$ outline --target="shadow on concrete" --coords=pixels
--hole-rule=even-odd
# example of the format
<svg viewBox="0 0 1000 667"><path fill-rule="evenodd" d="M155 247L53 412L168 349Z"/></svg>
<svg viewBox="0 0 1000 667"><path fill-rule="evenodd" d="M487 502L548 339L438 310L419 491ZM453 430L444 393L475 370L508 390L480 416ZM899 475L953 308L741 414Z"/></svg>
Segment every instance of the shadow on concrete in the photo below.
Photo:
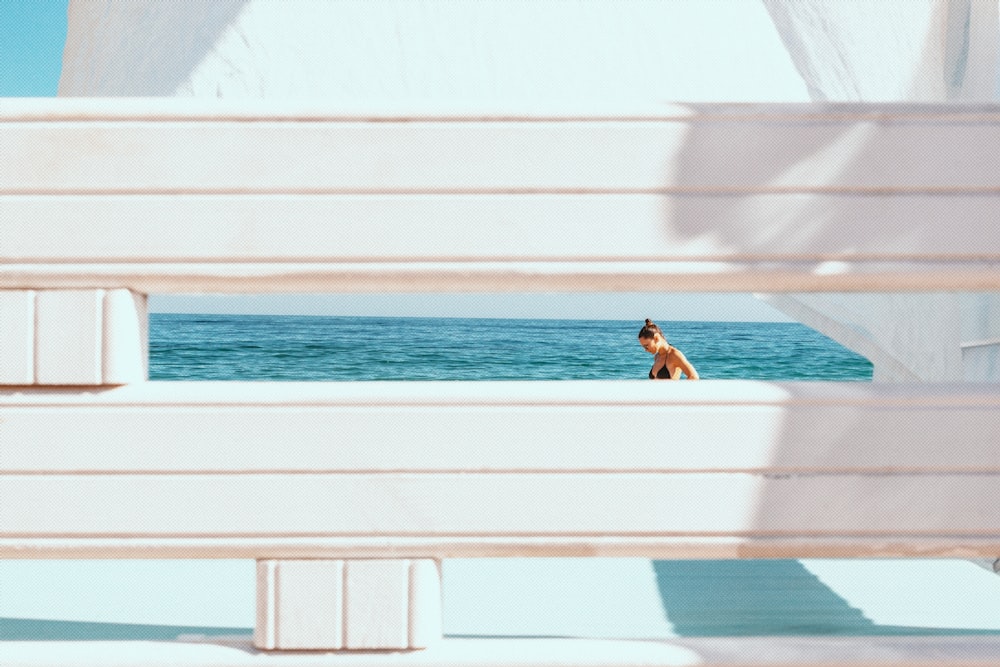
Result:
<svg viewBox="0 0 1000 667"><path fill-rule="evenodd" d="M704 561L698 560L654 561L653 566L667 617L679 637L824 636L899 636L1000 635L997 630L910 627L876 624L834 592L797 560L782 559L778 560L732 560Z"/></svg>
<svg viewBox="0 0 1000 667"><path fill-rule="evenodd" d="M67 37L64 49L62 76L59 83L59 96L174 96L181 84L188 79L247 5L250 0L217 0L195 3L154 0L132 0L122 3L107 3L99 15L90 4L73 0L69 4Z"/></svg>
<svg viewBox="0 0 1000 667"><path fill-rule="evenodd" d="M212 637L240 635L253 635L253 628L230 628L129 624L8 618L0 618L0 641L123 641L127 640L166 641L193 639L208 640Z"/></svg>

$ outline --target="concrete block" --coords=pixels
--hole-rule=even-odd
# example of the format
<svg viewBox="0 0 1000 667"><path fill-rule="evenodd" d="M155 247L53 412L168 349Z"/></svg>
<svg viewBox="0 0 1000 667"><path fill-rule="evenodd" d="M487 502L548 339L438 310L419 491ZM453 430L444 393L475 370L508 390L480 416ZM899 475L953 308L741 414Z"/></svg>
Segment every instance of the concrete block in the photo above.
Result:
<svg viewBox="0 0 1000 667"><path fill-rule="evenodd" d="M337 560L278 560L258 561L258 618L254 641L257 648L290 650L303 649L340 649L343 645L344 624L343 619L343 592L344 562Z"/></svg>
<svg viewBox="0 0 1000 667"><path fill-rule="evenodd" d="M409 648L414 649L428 648L441 640L443 633L443 617L440 562L432 559L418 559L410 562L409 621Z"/></svg>
<svg viewBox="0 0 1000 667"><path fill-rule="evenodd" d="M148 376L148 330L147 299L145 295L122 289L108 290L104 295L103 314L103 328L102 367L103 383L107 385L117 385L145 381Z"/></svg>
<svg viewBox="0 0 1000 667"><path fill-rule="evenodd" d="M54 385L103 385L102 355L103 349L103 316L104 290L43 290L37 292L36 301L35 364L37 384Z"/></svg>
<svg viewBox="0 0 1000 667"><path fill-rule="evenodd" d="M0 294L0 385L28 385L34 382L35 298L35 292L28 290L2 290Z"/></svg>
<svg viewBox="0 0 1000 667"><path fill-rule="evenodd" d="M404 650L428 648L442 637L442 618L439 562L433 559L303 560L260 560L257 564L257 618L253 645L264 650Z"/></svg>
<svg viewBox="0 0 1000 667"><path fill-rule="evenodd" d="M409 590L410 560L352 560L346 562L345 579L345 648L367 650L409 648Z"/></svg>

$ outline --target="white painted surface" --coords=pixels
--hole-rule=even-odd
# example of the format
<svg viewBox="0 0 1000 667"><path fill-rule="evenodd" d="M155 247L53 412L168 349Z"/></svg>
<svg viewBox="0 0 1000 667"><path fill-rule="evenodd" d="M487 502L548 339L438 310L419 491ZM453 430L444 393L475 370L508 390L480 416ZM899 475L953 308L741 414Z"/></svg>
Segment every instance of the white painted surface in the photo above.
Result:
<svg viewBox="0 0 1000 667"><path fill-rule="evenodd" d="M129 288L138 292L243 292L634 291L639 284L650 290L870 291L873 284L884 290L987 290L1000 288L1000 251L990 222L998 209L995 170L997 111L991 107L723 106L666 107L658 118L564 117L483 120L476 117L406 121L384 109L381 117L290 119L266 115L232 117L219 109L199 120L171 119L141 104L127 121L128 101L103 121L61 119L55 106L46 120L44 104L13 107L0 141L21 167L0 176L0 205L9 221L0 286L11 288ZM37 157L48 142L55 150L80 145L55 171ZM254 155L294 156L257 167ZM276 231L273 220L290 220L293 229ZM128 227L138 220L149 220L141 234ZM607 223L627 219L629 233Z"/></svg>
<svg viewBox="0 0 1000 667"><path fill-rule="evenodd" d="M405 649L409 647L409 621L410 561L398 559L349 560L345 562L345 622L344 645L347 649L362 650ZM353 512L354 508L340 506L341 511Z"/></svg>
<svg viewBox="0 0 1000 667"><path fill-rule="evenodd" d="M36 292L23 291L0 291L0 317L4 351L0 358L0 383L11 385L113 385L146 380L148 364L148 334L145 296L122 290L62 290L44 289Z"/></svg>
<svg viewBox="0 0 1000 667"><path fill-rule="evenodd" d="M102 369L104 290L41 290L36 295L36 383L43 385L103 385Z"/></svg>
<svg viewBox="0 0 1000 667"><path fill-rule="evenodd" d="M344 634L346 626L344 588L344 562L337 560L263 560L257 562L257 619L254 636L254 647L271 650L336 649L343 648Z"/></svg>
<svg viewBox="0 0 1000 667"><path fill-rule="evenodd" d="M111 60L107 62L117 63L126 67L133 67L135 64L135 59L121 58L119 52L115 52L115 57ZM129 76L125 77L118 77L117 80L119 84L124 81L136 80L136 78L132 76L135 72L129 72ZM221 89L219 87L218 83L219 79L216 79L216 84L211 92L214 94L218 93ZM886 26L881 25L880 22L872 22L871 26L872 25L879 26L880 31ZM239 86L243 84L237 83L235 81L237 88L232 88L226 89L231 92L237 90L239 90ZM151 15L147 14L145 16L133 14L133 18L137 16L142 19L147 19ZM287 69L286 67L282 73L282 78L287 79ZM91 67L92 68L85 70L91 73L95 72L99 68ZM898 49L898 48L894 50L898 53L906 53L907 51L903 49ZM239 42L234 37L230 37L230 43ZM163 24L165 28L171 28L174 26L169 26L169 22ZM836 150L827 157L836 157ZM184 40L178 40L175 42L169 42L172 43L184 43ZM733 59L726 57L727 62L733 62ZM385 79L374 79L372 81L381 81ZM259 17L263 15L258 12L257 16L259 21ZM516 30L510 33L513 34L518 34ZM118 17L110 17L117 21ZM737 59L736 62L744 62L741 60ZM150 71L152 71L157 68L150 68ZM220 5L224 10L225 6L224 5ZM665 39L663 43L669 43ZM118 48L119 44L118 46L114 46L111 48ZM177 33L171 32L171 36L172 35ZM237 79L244 75L239 75L241 76L236 77ZM884 87L880 90L887 90ZM111 77L112 81L116 77ZM155 25L156 21L151 22ZM899 22L901 23L905 25L905 22ZM160 68L159 71L162 72L162 68ZM79 9L79 5L77 2L77 6ZM205 25L204 21L201 25ZM238 32L236 36L239 36ZM433 71L432 69L427 71ZM163 11L168 11L166 10L160 10ZM955 4L960 4L959 2ZM977 23L973 25L978 25ZM272 25L268 27L273 27ZM230 62L235 62L234 60ZM141 77L138 79L141 80Z"/></svg>
<svg viewBox="0 0 1000 667"><path fill-rule="evenodd" d="M361 1L315 2L223 1L190 3L183 9L150 0L135 0L129 7L97 7L75 0L70 3L68 33L59 92L60 96L166 96L361 99L464 99L494 101L520 97L530 99L616 99L769 100L792 94L804 100L805 92L762 3L727 3L709 8L680 0L635 0L625 12L615 1L597 0L581 4L547 0L524 5L495 0L365 2Z"/></svg>
<svg viewBox="0 0 1000 667"><path fill-rule="evenodd" d="M91 394L16 392L3 398L10 474L5 479L9 531L29 533L4 541L4 554L74 555L205 556L376 556L386 534L405 555L563 555L589 553L727 558L788 555L989 554L998 546L989 512L996 461L996 393L992 385L879 386L708 382L687 386L638 383L557 383L145 384ZM650 449L631 427L660 412L690 437ZM540 439L484 440L471 450L463 434L485 422L503 423ZM383 433L405 420L420 441L375 442L365 427L387 419ZM54 455L42 463L29 445L31 432L45 433ZM696 427L707 419L743 436L729 443ZM543 519L533 511L538 502L552 503L553 514ZM739 537L743 530L752 535L787 533L781 540ZM179 496L196 518L189 520L173 498ZM706 535L737 530L729 542ZM759 518L742 515L760 504ZM877 448L858 433L879 438ZM140 432L147 446L132 446ZM342 512L325 514L322 507L339 507Z"/></svg>
<svg viewBox="0 0 1000 667"><path fill-rule="evenodd" d="M956 108L888 104L869 108L847 105L666 106L659 117L646 120L565 117L530 121L461 119L423 122L405 119L324 119L316 121L276 121L263 112L257 122L164 120L152 114L142 123L109 119L104 122L59 121L56 103L48 102L54 117L51 121L5 122L0 149L19 159L19 168L3 174L0 191L6 194L75 193L291 193L466 192L747 191L915 191L972 192L997 188L996 174L988 169L997 146L995 106ZM52 169L42 148L76 146ZM264 153L272 158L265 166L256 159Z"/></svg>
<svg viewBox="0 0 1000 667"><path fill-rule="evenodd" d="M409 576L408 607L408 647L412 649L422 649L433 646L441 641L443 633L442 561L427 559L410 560Z"/></svg>
<svg viewBox="0 0 1000 667"><path fill-rule="evenodd" d="M855 7L825 0L770 1L739 8L711 8L711 30L684 30L668 38L669 32L708 16L709 9L672 3L633 4L628 11L601 16L612 7L604 3L585 12L550 3L541 17L533 10L531 27L555 21L543 31L547 38L559 34L560 50L533 41L540 33L504 30L510 10L482 22L498 5L457 3L426 13L394 4L375 9L341 4L275 17L266 3L231 4L184 15L165 9L97 13L80 2L72 7L63 94L146 94L268 98L286 96L293 90L314 95L329 95L332 85L338 98L453 99L503 100L549 96L565 83L576 98L589 99L616 89L621 99L662 94L667 99L792 99L863 101L994 101L997 95L998 21L996 4L992 1L891 3ZM921 360L945 349L952 358L960 341L923 336L926 342L898 341L894 334L867 341L880 357ZM189 39L164 41L161 50L186 45L184 57L164 55L154 68L146 58L128 57L131 42L120 35L168 29ZM823 178L835 183L866 140L863 128L818 151ZM836 340L852 340L851 326L830 315L831 307L817 305L815 318ZM971 354L967 373L959 362L948 365L947 376L980 378L993 367ZM597 44L618 44L596 65L589 60L597 55L593 41L584 48L579 40L600 34ZM906 379L913 372L878 363L878 378ZM740 68L760 66L762 53L770 53L767 76L749 75ZM350 24L352 33L333 45L327 35ZM950 161L937 154L923 163L935 171ZM398 40L377 39L388 26L396 26ZM301 40L302 31L322 31L322 41ZM519 69L526 57L532 66L513 78L506 74ZM329 50L352 48L339 58L328 58ZM753 57L731 57L742 47ZM899 161L882 159L881 164L894 169ZM283 40L293 24L296 40ZM725 38L738 25L739 39ZM656 34L653 43L636 36ZM936 379L935 370L918 377ZM766 9L771 21L760 21ZM419 61L432 65L410 68ZM789 173L802 173L796 164Z"/></svg>
<svg viewBox="0 0 1000 667"><path fill-rule="evenodd" d="M118 289L105 291L103 309L103 330L102 367L103 385L117 385L145 381L148 376L148 320L145 295Z"/></svg>
<svg viewBox="0 0 1000 667"><path fill-rule="evenodd" d="M136 665L175 665L179 667L242 667L246 665L292 665L306 667L326 667L333 662L351 667L463 667L471 663L488 667L673 667L714 664L700 659L698 651L670 643L560 639L487 640L449 640L428 651L404 652L387 651L346 653L312 652L272 655L253 651L248 640L237 638L232 640L177 642L9 642L0 644L5 667L37 667L56 665L72 667L121 667Z"/></svg>
<svg viewBox="0 0 1000 667"><path fill-rule="evenodd" d="M813 99L938 100L946 98L947 84L944 74L943 52L947 1L873 3L854 6L820 0L795 1L771 0L765 2Z"/></svg>
<svg viewBox="0 0 1000 667"><path fill-rule="evenodd" d="M805 536L843 538L862 546L869 538L875 545L895 539L919 543L919 537L962 540L969 535L1000 542L1000 527L991 503L1000 475L825 475L768 477L743 473L631 474L400 474L370 475L156 475L6 476L0 494L3 535L28 546L37 538L58 537L98 538L125 535L137 538L274 536L367 537L368 541L413 536L446 546L451 537L481 538L530 536L573 537L690 536L776 537L775 551L788 555Z"/></svg>
<svg viewBox="0 0 1000 667"><path fill-rule="evenodd" d="M997 3L990 0L867 3L857 4L823 0L766 0L766 6L814 101L900 102L957 100L993 103L998 99L1000 26ZM987 381L1000 378L1000 368L980 354L971 354L964 361L959 350L964 342L976 339L954 335L955 322L979 321L999 307L995 289L992 295L980 295L978 302L953 295L869 295L863 298L838 295L780 295L769 302L875 362L875 381L932 381L948 378ZM943 155L927 163L947 169L948 160ZM1000 328L994 327L980 338L999 335ZM901 301L908 302L907 313L898 312Z"/></svg>
<svg viewBox="0 0 1000 667"><path fill-rule="evenodd" d="M1000 375L1000 343L983 345L963 346L961 351L962 357L963 378L967 381L983 381Z"/></svg>
<svg viewBox="0 0 1000 667"><path fill-rule="evenodd" d="M256 568L256 598L255 619L253 637L253 645L258 648L267 649L274 648L278 642L278 607L277 574L279 561L269 559L254 561Z"/></svg>
<svg viewBox="0 0 1000 667"><path fill-rule="evenodd" d="M267 650L402 650L423 649L441 640L441 592L439 563L428 559L398 559L344 560L315 559L311 560L257 560L257 620L254 633L254 647Z"/></svg>
<svg viewBox="0 0 1000 667"><path fill-rule="evenodd" d="M887 534L848 537L702 536L568 536L534 535L526 536L392 537L391 556L420 558L432 553L441 558L540 557L574 558L579 557L686 559L863 558L963 558L978 562L994 561L1000 542L992 535L940 536ZM381 536L355 537L267 537L139 537L16 537L0 538L0 554L9 559L100 559L109 558L174 559L257 558L262 554L291 559L340 558L378 558L386 555L386 538Z"/></svg>
<svg viewBox="0 0 1000 667"><path fill-rule="evenodd" d="M989 220L999 207L1000 193L959 194L911 193L901 197L885 193L766 193L752 188L740 193L698 194L615 193L599 194L505 194L261 195L69 195L0 197L7 235L0 257L20 269L62 262L47 269L54 276L83 271L114 271L108 264L126 264L117 274L134 281L133 272L181 272L180 262L191 263L190 277L225 273L226 267L210 267L211 262L318 265L336 262L368 263L411 262L544 262L684 261L740 264L758 262L766 273L767 262L802 261L805 271L849 270L851 262L908 261L921 256L927 260L954 261L958 270L964 261L996 259L997 241ZM826 224L795 230L819 214L837 219ZM82 223L92 232L84 238L72 238L68 232ZM949 225L952 233L938 237L936 228ZM61 232L46 241L43 229ZM197 221L213 219L208 229Z"/></svg>
<svg viewBox="0 0 1000 667"><path fill-rule="evenodd" d="M637 284L654 291L809 291L868 292L874 283L889 291L916 292L941 289L986 291L1000 289L1000 272L996 270L997 261L990 255L967 260L918 261L885 259L838 261L792 258L744 261L738 258L686 261L660 261L422 262L379 263L127 264L6 265L8 272L0 274L0 287L51 285L65 290L90 288L108 284L126 285L131 290L189 293L201 290L236 293L284 292L423 293L457 292L470 293L514 292L635 291Z"/></svg>
<svg viewBox="0 0 1000 667"><path fill-rule="evenodd" d="M0 290L0 331L2 335L0 342L0 384L11 385L29 385L34 383L35 335L35 292L27 290Z"/></svg>
<svg viewBox="0 0 1000 667"><path fill-rule="evenodd" d="M874 364L873 381L944 381L959 382L964 379L962 351L958 343L961 338L961 320L960 303L953 293L887 294L883 292L870 294L775 294L764 296L765 300L801 322L866 357Z"/></svg>
<svg viewBox="0 0 1000 667"><path fill-rule="evenodd" d="M991 100L996 98L998 58L997 37L999 32L997 4L989 0L864 3L856 5L827 0L764 0L768 10L813 100L844 100L887 101Z"/></svg>
<svg viewBox="0 0 1000 667"><path fill-rule="evenodd" d="M863 384L708 381L692 385L644 382L533 381L527 382L382 382L326 383L153 382L83 394L15 391L0 393L0 436L5 441L3 473L173 473L177 474L447 472L689 472L726 470L735 472L1000 473L995 446L1000 436L999 401L994 384L898 386ZM647 438L644 425L670 422L673 436L666 441ZM407 424L407 437L390 437L402 422ZM38 458L37 440L45 441L47 457ZM719 437L737 431L740 438Z"/></svg>
<svg viewBox="0 0 1000 667"><path fill-rule="evenodd" d="M352 667L460 667L471 663L488 667L614 667L749 666L816 667L836 664L857 667L908 667L914 665L947 665L951 667L979 667L992 664L999 649L994 637L915 637L907 638L785 637L688 639L662 642L615 640L587 640L556 638L498 639L451 639L432 651L409 653L386 652L346 654L310 653L277 656L255 653L243 637L173 642L11 642L6 646L12 667L39 667L43 665L93 666L162 665L219 667L280 664L319 667L334 662Z"/></svg>

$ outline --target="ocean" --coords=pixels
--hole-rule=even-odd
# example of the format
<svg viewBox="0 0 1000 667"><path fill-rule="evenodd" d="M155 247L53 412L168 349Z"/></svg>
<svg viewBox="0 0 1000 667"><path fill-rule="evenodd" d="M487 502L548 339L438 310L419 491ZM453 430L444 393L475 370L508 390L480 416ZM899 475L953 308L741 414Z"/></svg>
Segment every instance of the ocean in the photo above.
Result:
<svg viewBox="0 0 1000 667"><path fill-rule="evenodd" d="M344 317L340 316L219 315L154 314L150 316L150 377L154 380L245 380L296 381L404 380L545 380L646 379L653 358L636 343L641 321L584 320ZM828 338L798 323L659 321L669 341L685 354L704 379L870 381L872 363Z"/></svg>

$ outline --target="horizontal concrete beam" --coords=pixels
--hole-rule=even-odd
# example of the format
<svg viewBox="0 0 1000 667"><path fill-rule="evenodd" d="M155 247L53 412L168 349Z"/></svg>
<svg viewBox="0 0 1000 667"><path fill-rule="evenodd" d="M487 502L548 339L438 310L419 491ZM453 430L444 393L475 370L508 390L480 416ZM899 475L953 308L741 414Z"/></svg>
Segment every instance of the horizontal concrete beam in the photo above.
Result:
<svg viewBox="0 0 1000 667"><path fill-rule="evenodd" d="M668 385L628 382L530 383L150 383L84 395L71 392L8 392L0 404L0 432L8 443L49 442L45 456L21 443L8 449L0 479L0 523L4 554L34 554L114 544L119 554L184 553L214 547L218 557L260 549L254 557L282 557L300 547L310 554L352 558L376 553L433 557L615 551L647 555L815 555L820 552L895 555L955 553L993 555L1000 544L1000 529L993 501L1000 474L995 458L997 394L993 385L903 385L781 384L709 381ZM662 437L649 437L649 423L673 425Z"/></svg>
<svg viewBox="0 0 1000 667"><path fill-rule="evenodd" d="M734 261L579 261L503 262L483 261L275 263L9 264L0 266L0 288L98 289L104 285L119 285L141 293L349 293L636 292L867 292L1000 291L1000 259L976 258L938 261L830 260L767 259L758 262Z"/></svg>
<svg viewBox="0 0 1000 667"><path fill-rule="evenodd" d="M139 292L594 291L835 291L1000 290L1000 245L994 223L1000 209L1000 177L992 166L1000 148L1000 107L881 105L642 106L638 111L525 113L415 109L328 110L309 105L202 107L194 103L108 102L107 108L62 100L68 106L20 101L0 106L0 150L16 168L0 169L0 215L5 223L0 259L0 288L129 288Z"/></svg>
<svg viewBox="0 0 1000 667"><path fill-rule="evenodd" d="M0 149L18 168L0 172L0 193L136 192L382 192L643 191L911 191L918 190L996 191L1000 181L993 167L1000 113L996 105L957 108L911 105L712 105L664 106L662 112L617 113L565 110L555 117L540 111L511 119L502 112L484 117L473 112L441 117L415 112L304 114L295 118L279 111L245 115L224 112L186 113L170 103L129 114L123 101L117 113L83 115L39 105L36 111L0 108ZM62 158L53 170L53 151Z"/></svg>
<svg viewBox="0 0 1000 667"><path fill-rule="evenodd" d="M565 122L588 120L626 121L631 120L692 120L700 118L751 118L764 115L814 121L860 119L883 122L893 121L946 122L975 119L985 122L1000 122L998 105L986 102L972 103L889 101L881 102L809 102L737 103L724 102L680 103L659 100L586 98L573 100L509 98L484 101L445 99L391 99L363 100L287 98L210 98L172 97L145 98L109 97L101 98L64 97L60 98L0 98L0 117L6 122L133 121L139 122L160 121L186 122L193 121L355 121L528 121L547 120Z"/></svg>
<svg viewBox="0 0 1000 667"><path fill-rule="evenodd" d="M646 381L364 382L153 382L84 393L22 389L0 392L0 437L5 445L0 470L4 474L202 475L368 473L680 473L715 472L777 474L1000 474L996 445L1000 440L1000 392L994 384L776 383L712 379L695 383L650 383ZM650 436L650 424L670 425L666 433Z"/></svg>
<svg viewBox="0 0 1000 667"><path fill-rule="evenodd" d="M971 196L921 193L904 196L849 194L748 194L744 196L629 193L595 194L386 194L376 195L272 194L0 195L0 212L5 223L0 258L5 264L177 265L192 264L382 264L389 271L395 263L592 263L681 264L669 273L684 274L684 262L768 268L804 264L800 271L830 274L849 269L851 263L972 263L1000 258L990 221L1000 206L1000 193Z"/></svg>

